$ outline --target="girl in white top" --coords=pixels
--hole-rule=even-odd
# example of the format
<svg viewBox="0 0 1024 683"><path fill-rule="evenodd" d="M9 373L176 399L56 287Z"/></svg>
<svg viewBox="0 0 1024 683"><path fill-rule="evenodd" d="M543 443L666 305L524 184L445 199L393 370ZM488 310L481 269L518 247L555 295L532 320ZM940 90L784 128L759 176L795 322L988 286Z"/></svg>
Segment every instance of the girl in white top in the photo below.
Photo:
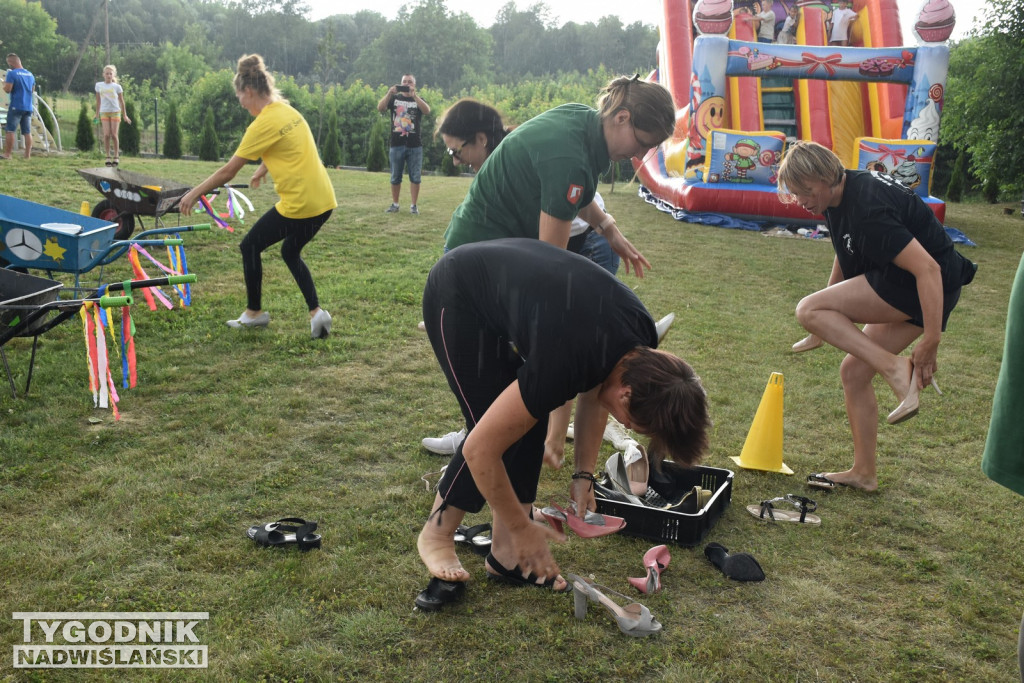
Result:
<svg viewBox="0 0 1024 683"><path fill-rule="evenodd" d="M101 122L104 145L106 156L106 166L117 166L119 162L119 125L122 118L130 125L131 121L126 112L122 87L117 81L117 74L116 67L112 65L106 65L103 70L104 80L95 84L97 115ZM111 145L113 149L113 157L111 153Z"/></svg>
<svg viewBox="0 0 1024 683"><path fill-rule="evenodd" d="M833 11L831 19L832 24L829 45L836 45L845 46L849 45L849 30L852 23L857 20L858 14L850 8L848 0L838 0L839 7Z"/></svg>

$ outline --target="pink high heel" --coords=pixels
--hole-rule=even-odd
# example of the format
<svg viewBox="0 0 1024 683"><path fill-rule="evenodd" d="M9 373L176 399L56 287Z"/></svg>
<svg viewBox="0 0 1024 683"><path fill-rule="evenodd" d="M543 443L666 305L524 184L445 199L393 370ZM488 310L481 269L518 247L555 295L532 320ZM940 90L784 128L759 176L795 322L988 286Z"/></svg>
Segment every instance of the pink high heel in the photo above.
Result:
<svg viewBox="0 0 1024 683"><path fill-rule="evenodd" d="M624 519L609 515L604 515L588 510L583 519L577 517L574 502L570 502L569 510L564 509L556 504L543 508L541 512L550 525L558 531L563 532L563 522L567 524L574 533L582 538L591 538L603 536L615 533L625 527L626 523Z"/></svg>
<svg viewBox="0 0 1024 683"><path fill-rule="evenodd" d="M644 565L647 569L647 576L643 578L628 577L629 582L642 593L647 594L655 592L661 589L660 575L667 567L672 558L666 545L659 545L649 549L645 554L643 559Z"/></svg>

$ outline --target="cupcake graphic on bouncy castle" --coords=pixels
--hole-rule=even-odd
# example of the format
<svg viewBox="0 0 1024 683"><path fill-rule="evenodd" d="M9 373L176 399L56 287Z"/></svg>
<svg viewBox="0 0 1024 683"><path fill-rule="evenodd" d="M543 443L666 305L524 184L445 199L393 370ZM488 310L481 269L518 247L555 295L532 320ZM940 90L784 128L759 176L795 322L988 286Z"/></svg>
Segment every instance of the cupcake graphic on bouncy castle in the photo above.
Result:
<svg viewBox="0 0 1024 683"><path fill-rule="evenodd" d="M956 22L955 10L949 0L926 0L920 10L913 30L921 41L927 43L938 43L945 42L950 37Z"/></svg>
<svg viewBox="0 0 1024 683"><path fill-rule="evenodd" d="M732 0L699 0L696 4L693 14L693 22L702 34L725 34L729 31L733 18Z"/></svg>

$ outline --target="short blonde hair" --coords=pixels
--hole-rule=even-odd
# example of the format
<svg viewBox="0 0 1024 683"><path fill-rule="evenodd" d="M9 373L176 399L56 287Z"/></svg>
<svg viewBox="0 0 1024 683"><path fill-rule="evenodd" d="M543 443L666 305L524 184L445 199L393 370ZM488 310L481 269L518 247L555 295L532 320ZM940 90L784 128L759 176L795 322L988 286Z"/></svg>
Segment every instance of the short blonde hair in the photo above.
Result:
<svg viewBox="0 0 1024 683"><path fill-rule="evenodd" d="M810 181L825 181L831 188L839 185L845 174L845 168L836 154L827 148L813 141L797 141L788 147L778 172L778 193L782 203L792 203L794 199L790 188L805 188Z"/></svg>

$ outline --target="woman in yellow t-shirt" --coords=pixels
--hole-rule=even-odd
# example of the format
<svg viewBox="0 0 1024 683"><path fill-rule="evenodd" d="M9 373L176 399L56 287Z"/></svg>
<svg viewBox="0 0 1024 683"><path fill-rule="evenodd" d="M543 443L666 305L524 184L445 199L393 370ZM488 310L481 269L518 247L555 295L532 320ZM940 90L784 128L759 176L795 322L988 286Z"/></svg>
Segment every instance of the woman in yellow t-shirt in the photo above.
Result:
<svg viewBox="0 0 1024 683"><path fill-rule="evenodd" d="M281 255L296 281L309 308L311 319L311 334L314 339L328 336L331 326L331 315L320 307L313 279L301 256L301 250L317 233L337 206L334 190L318 152L307 122L280 94L260 55L252 54L239 58L234 84L239 103L255 117L234 154L227 163L184 196L180 203L181 214L189 215L199 197L231 181L247 162L261 160L249 183L257 188L268 173L272 176L280 200L258 220L240 244L247 295L247 308L239 318L226 323L232 327L265 327L269 322L269 314L262 310L261 292L262 280L261 253L273 244L283 241Z"/></svg>

